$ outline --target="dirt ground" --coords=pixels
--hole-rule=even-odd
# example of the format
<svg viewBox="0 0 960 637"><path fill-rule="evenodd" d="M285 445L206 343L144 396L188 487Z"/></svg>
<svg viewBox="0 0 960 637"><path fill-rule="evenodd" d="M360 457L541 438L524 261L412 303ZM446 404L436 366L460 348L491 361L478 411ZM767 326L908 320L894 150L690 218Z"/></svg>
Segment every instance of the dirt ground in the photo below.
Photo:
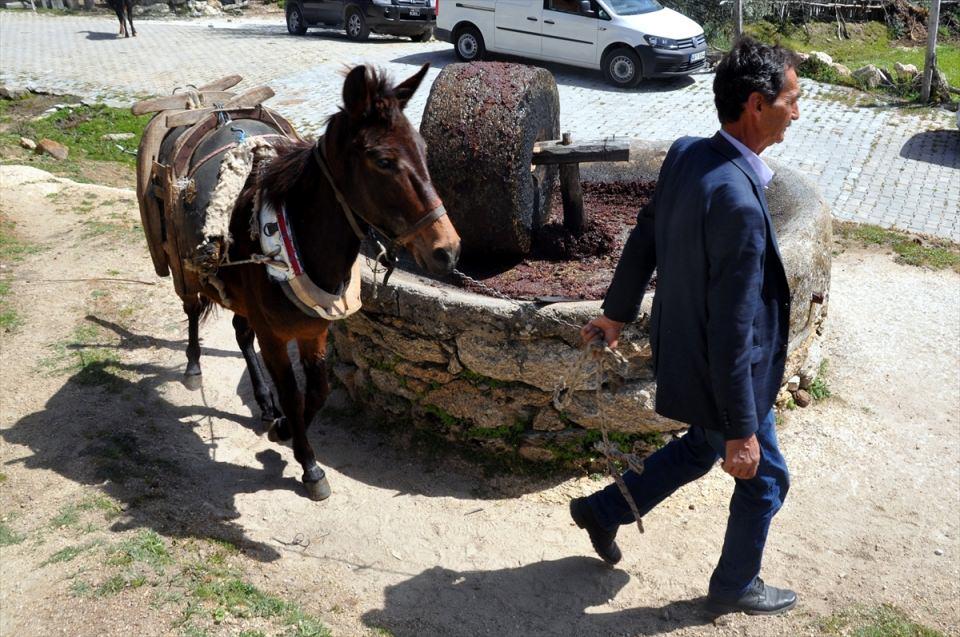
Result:
<svg viewBox="0 0 960 637"><path fill-rule="evenodd" d="M259 416L226 312L203 327L204 389L190 392L180 382L185 362L185 324L170 281L156 278L142 238L134 195L130 190L75 184L32 168L1 166L0 210L24 245L22 261L4 263L3 278L13 277L8 301L23 323L0 338L0 632L4 635L230 635L319 634L303 616L317 617L336 635L576 635L777 636L841 634L843 614L891 603L911 619L950 635L960 635L960 461L958 394L960 350L960 275L899 265L882 252L850 247L835 257L826 343L832 398L786 414L779 437L793 475L791 492L771 531L763 574L768 582L797 589L801 602L794 612L776 619L728 615L714 622L698 609L720 547L732 480L719 470L682 489L645 519L646 534L625 526L619 535L625 558L617 568L605 567L567 515L567 500L606 485L605 477L492 478L468 462L431 450L400 448L392 437L359 421L339 392L310 431L334 494L319 504L304 497L292 452L260 437Z"/></svg>

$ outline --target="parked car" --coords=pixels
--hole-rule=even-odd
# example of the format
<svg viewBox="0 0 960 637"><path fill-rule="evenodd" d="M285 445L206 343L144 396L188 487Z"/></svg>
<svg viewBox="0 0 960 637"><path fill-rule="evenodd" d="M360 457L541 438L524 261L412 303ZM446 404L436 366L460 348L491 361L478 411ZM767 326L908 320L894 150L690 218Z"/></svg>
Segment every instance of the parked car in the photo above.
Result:
<svg viewBox="0 0 960 637"><path fill-rule="evenodd" d="M612 85L631 88L645 78L685 75L701 70L706 64L706 40L702 27L692 20L652 0L444 0L437 10L437 37L452 43L459 60L472 61L480 59L489 51L601 70Z"/></svg>
<svg viewBox="0 0 960 637"><path fill-rule="evenodd" d="M285 7L287 28L289 33L302 36L309 27L322 26L343 27L351 40L361 41L367 39L370 32L406 36L415 41L426 41L432 37L435 21L434 0L287 0Z"/></svg>

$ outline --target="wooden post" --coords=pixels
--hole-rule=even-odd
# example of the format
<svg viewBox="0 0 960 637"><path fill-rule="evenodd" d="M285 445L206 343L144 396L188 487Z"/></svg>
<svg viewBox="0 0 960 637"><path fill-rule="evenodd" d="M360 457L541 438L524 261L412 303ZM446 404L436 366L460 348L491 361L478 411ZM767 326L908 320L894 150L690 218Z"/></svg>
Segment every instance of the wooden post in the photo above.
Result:
<svg viewBox="0 0 960 637"><path fill-rule="evenodd" d="M587 220L583 205L583 196L580 178L579 163L566 163L559 166L559 174L563 211L563 226L576 235L582 234L586 228ZM570 145L572 141L570 133L563 133L561 145Z"/></svg>
<svg viewBox="0 0 960 637"><path fill-rule="evenodd" d="M734 0L734 35L735 39L740 37L743 32L743 0Z"/></svg>
<svg viewBox="0 0 960 637"><path fill-rule="evenodd" d="M936 51L937 33L939 25L940 0L932 0L927 24L928 36L928 42L922 82L921 99L924 103L929 102L931 95L931 85L934 73L936 69Z"/></svg>

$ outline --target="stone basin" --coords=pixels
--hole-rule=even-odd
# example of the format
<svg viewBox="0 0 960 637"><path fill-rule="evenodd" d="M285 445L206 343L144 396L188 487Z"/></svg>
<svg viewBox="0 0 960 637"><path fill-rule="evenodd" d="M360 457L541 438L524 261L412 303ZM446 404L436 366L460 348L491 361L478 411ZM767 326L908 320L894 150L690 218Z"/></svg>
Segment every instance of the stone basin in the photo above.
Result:
<svg viewBox="0 0 960 637"><path fill-rule="evenodd" d="M375 416L403 426L424 428L457 444L475 446L496 453L518 454L527 460L568 464L591 464L597 455L592 448L602 422L621 447L651 447L660 444L663 434L683 430L685 425L654 413L655 381L653 377L647 322L654 292L646 295L639 319L625 328L618 350L626 360L603 376L600 411L597 402L597 376L594 362L586 362L578 379L570 378L581 360L578 327L599 313L600 301L545 303L503 300L474 293L406 271L395 271L387 288L376 286L369 262L363 273L363 311L334 325L335 374L358 404ZM792 294L790 339L785 380L797 374L806 385L816 376L822 359L819 337L826 314L830 278L831 215L813 184L788 167L769 162L776 174L767 193ZM585 164L580 167L583 181L655 180L669 144L632 141L630 162ZM570 390L562 409L556 407L553 394L562 383Z"/></svg>

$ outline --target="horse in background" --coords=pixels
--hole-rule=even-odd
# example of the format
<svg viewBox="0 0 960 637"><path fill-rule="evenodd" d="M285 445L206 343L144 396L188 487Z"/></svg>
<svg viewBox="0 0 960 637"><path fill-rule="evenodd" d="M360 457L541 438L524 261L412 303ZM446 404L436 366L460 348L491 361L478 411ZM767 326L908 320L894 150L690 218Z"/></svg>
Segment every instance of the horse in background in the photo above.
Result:
<svg viewBox="0 0 960 637"><path fill-rule="evenodd" d="M119 20L120 26L117 36L129 37L138 35L133 24L132 15L133 0L107 0L108 6L114 10ZM129 22L129 31L127 28L126 22Z"/></svg>

